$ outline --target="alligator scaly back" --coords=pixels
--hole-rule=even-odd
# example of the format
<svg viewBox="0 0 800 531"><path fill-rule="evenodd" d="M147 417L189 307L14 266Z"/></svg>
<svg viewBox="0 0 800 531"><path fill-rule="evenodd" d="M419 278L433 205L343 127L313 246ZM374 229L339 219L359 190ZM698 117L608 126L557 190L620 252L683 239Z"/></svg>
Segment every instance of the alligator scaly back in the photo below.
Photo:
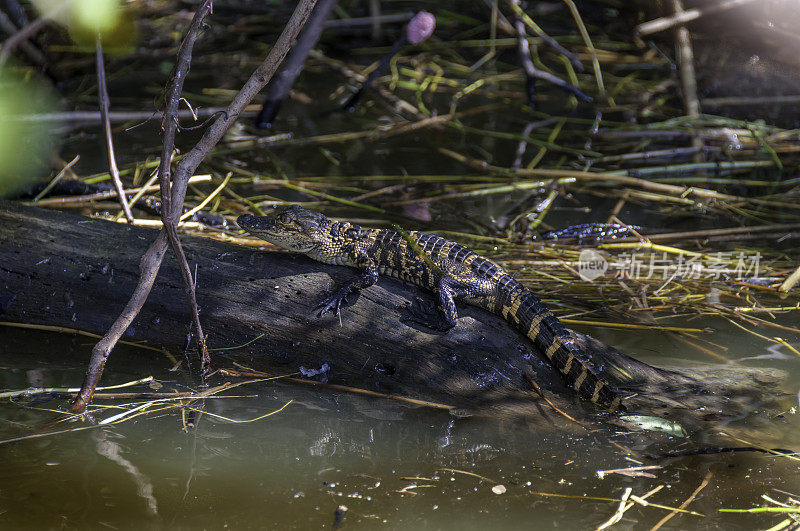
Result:
<svg viewBox="0 0 800 531"><path fill-rule="evenodd" d="M461 298L469 304L481 307L502 317L530 339L538 349L563 376L567 384L584 398L610 410L621 408L621 399L618 392L601 379L587 364L589 357L573 340L566 329L541 300L497 264L460 245L438 236L422 233L411 233L431 260L447 274L459 279L462 284L477 286L488 284L492 288L487 292L469 292Z"/></svg>

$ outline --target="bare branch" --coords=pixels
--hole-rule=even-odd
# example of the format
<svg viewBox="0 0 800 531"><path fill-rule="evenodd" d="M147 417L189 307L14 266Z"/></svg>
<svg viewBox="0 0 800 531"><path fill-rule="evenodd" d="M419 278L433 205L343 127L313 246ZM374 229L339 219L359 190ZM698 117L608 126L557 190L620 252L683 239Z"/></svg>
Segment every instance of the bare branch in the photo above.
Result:
<svg viewBox="0 0 800 531"><path fill-rule="evenodd" d="M163 139L163 146L158 173L160 181L162 204L165 211L170 211L171 195L170 169L175 138L178 128L177 114L183 86L189 72L193 47L206 16L211 12L212 4L211 0L205 0L198 9L188 29L187 34L180 46L176 62L171 72L165 93L164 103L165 107L162 121Z"/></svg>
<svg viewBox="0 0 800 531"><path fill-rule="evenodd" d="M138 314L145 302L150 292L167 248L167 240L165 232L161 231L156 239L143 256L140 265L140 276L139 281L130 299L121 313L103 337L93 348L86 376L77 397L70 407L70 411L74 413L83 413L91 400L109 355L118 341Z"/></svg>
<svg viewBox="0 0 800 531"><path fill-rule="evenodd" d="M113 140L110 122L108 117L109 107L109 98L107 90L106 78L101 39L98 34L96 42L96 64L98 84L98 96L100 109L105 133L110 175L119 200L128 223L134 223L134 218L124 192L124 188L121 182L114 151Z"/></svg>
<svg viewBox="0 0 800 531"><path fill-rule="evenodd" d="M90 111L86 110L30 114L11 116L6 116L5 119L28 123L59 122L79 123L84 122L99 122L103 119L100 111ZM125 111L109 111L108 116L112 123L135 121L145 122L149 120L163 117L163 113L157 110L147 111L140 111L129 110ZM197 119L210 117L224 111L225 107L206 107L208 108L184 109L178 111L177 118L182 119ZM249 105L242 115L255 115L259 109L259 105ZM127 130L132 129L142 124L131 125Z"/></svg>
<svg viewBox="0 0 800 531"><path fill-rule="evenodd" d="M515 17L514 28L517 41L519 57L526 77L526 94L528 99L528 103L531 107L535 107L535 79L541 79L571 93L584 102L591 102L592 98L573 85L550 73L536 68L532 60L524 22L518 14ZM515 5L512 1L511 5Z"/></svg>
<svg viewBox="0 0 800 531"><path fill-rule="evenodd" d="M301 0L277 41L262 64L257 68L228 107L225 114L221 115L208 129L197 144L176 166L170 216L170 220L177 220L180 215L188 180L211 149L221 140L225 133L237 120L240 114L247 105L270 80L285 57L315 5L317 0Z"/></svg>
<svg viewBox="0 0 800 531"><path fill-rule="evenodd" d="M10 20L6 14L0 11L0 28L11 35L5 41L0 49L0 68L4 65L13 51L18 47L32 60L36 63L43 66L47 65L47 60L43 53L27 39L34 35L55 17L62 15L64 10L70 6L71 2L62 2L41 17L26 25L18 30L16 25ZM54 77L59 77L51 66L47 68Z"/></svg>
<svg viewBox="0 0 800 531"><path fill-rule="evenodd" d="M338 0L319 0L318 4L309 18L296 44L288 56L281 69L270 84L266 99L256 120L256 126L260 128L266 128L270 127L278 112L282 102L286 97L294 84L303 67L311 49L316 45L322 33L325 23L328 19L332 9L336 4Z"/></svg>
<svg viewBox="0 0 800 531"><path fill-rule="evenodd" d="M32 25L31 23L20 31L6 15L0 10L0 30L12 35L4 41L2 48L0 48L0 67L2 67L8 59L12 51L19 46L22 51L33 61L37 64L42 65L46 64L46 59L43 53L35 46L26 39L28 32ZM44 19L39 19L33 23L35 24ZM39 29L38 25L33 29Z"/></svg>
<svg viewBox="0 0 800 531"><path fill-rule="evenodd" d="M317 0L301 0L279 38L262 64L257 68L230 105L226 114L216 120L193 149L177 165L172 190L171 203L165 225L176 225L181 211L189 178L206 155L233 124L249 102L270 80L285 57ZM153 285L164 256L169 238L165 227L142 257L140 278L132 296L125 308L106 334L94 347L86 376L78 396L70 408L72 412L83 412L91 400L110 352L141 309ZM207 1L199 9L190 27L198 32L200 25L198 18L207 14ZM165 114L165 130L175 120L176 104L169 113L171 101L167 101L168 110ZM185 78L191 53L189 51L182 71L176 67L176 75ZM197 39L195 35L190 37L192 43ZM169 161L171 148L167 151Z"/></svg>

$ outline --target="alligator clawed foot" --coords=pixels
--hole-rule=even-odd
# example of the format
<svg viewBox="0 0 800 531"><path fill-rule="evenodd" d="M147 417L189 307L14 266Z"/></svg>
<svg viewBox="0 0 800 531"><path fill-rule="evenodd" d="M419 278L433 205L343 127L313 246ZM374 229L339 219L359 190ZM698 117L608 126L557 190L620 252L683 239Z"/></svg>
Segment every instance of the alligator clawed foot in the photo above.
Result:
<svg viewBox="0 0 800 531"><path fill-rule="evenodd" d="M332 295L320 302L314 309L319 310L318 317L320 318L327 313L335 310L336 315L339 315L340 311L341 305L347 303L348 292L337 291Z"/></svg>

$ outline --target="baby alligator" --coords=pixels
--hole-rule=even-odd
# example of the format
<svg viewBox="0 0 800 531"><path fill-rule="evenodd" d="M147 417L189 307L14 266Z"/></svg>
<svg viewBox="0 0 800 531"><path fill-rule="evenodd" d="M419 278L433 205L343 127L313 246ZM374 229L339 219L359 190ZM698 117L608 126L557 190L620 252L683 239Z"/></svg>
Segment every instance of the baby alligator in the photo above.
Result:
<svg viewBox="0 0 800 531"><path fill-rule="evenodd" d="M495 263L456 243L432 234L410 231L404 234L388 229L367 229L345 222L335 222L320 213L306 210L298 206L291 206L266 216L241 215L236 222L249 233L288 250L304 254L322 263L351 266L363 272L319 304L320 316L333 309L337 312L348 295L375 284L380 274L393 276L431 290L436 294L438 315L425 315L424 305L419 304L413 312L419 321L435 329L446 330L456 325L456 299L501 316L532 340L534 344L563 375L567 383L583 397L610 410L621 408L621 398L617 391L601 380L586 364L588 357L572 339L562 324L536 296Z"/></svg>

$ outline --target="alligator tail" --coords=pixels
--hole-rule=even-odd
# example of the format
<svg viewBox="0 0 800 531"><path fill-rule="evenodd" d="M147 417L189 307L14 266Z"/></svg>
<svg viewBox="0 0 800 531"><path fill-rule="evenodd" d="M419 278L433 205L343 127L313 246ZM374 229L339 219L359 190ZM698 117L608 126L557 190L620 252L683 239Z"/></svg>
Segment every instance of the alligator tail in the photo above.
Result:
<svg viewBox="0 0 800 531"><path fill-rule="evenodd" d="M564 326L549 310L541 300L528 290L519 284L509 291L501 312L504 317L530 339L538 350L542 353L563 376L569 386L573 388L580 396L609 410L624 409L619 392L601 379L587 364L588 356L574 341Z"/></svg>

